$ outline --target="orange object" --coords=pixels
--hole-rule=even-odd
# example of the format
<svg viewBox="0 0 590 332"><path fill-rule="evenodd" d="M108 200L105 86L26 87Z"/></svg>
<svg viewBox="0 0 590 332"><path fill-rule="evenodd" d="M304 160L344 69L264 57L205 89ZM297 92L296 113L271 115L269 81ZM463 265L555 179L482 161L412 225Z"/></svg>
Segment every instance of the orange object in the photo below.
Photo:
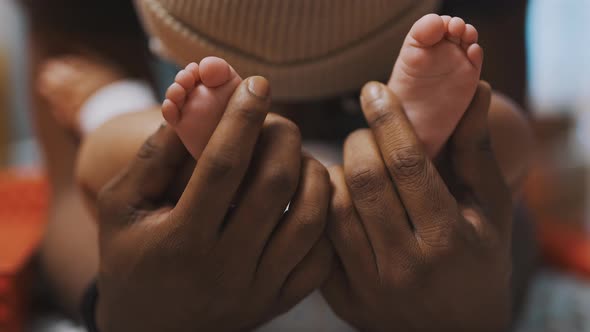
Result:
<svg viewBox="0 0 590 332"><path fill-rule="evenodd" d="M9 86L9 70L8 58L6 54L6 50L0 46L0 165L4 165L7 160L8 148L8 138L9 128L7 124L9 123L8 119L9 109L9 98L10 94L8 90Z"/></svg>
<svg viewBox="0 0 590 332"><path fill-rule="evenodd" d="M539 238L544 257L549 263L582 277L590 278L590 238L586 230L575 226L571 223L565 224L552 221L539 222L538 229Z"/></svg>
<svg viewBox="0 0 590 332"><path fill-rule="evenodd" d="M583 148L577 140L575 118L568 116L560 116L551 118L536 118L533 123L539 142L536 159L525 183L524 198L538 227L538 237L543 257L547 263L590 280L590 226L588 204L590 196L590 165L583 155Z"/></svg>
<svg viewBox="0 0 590 332"><path fill-rule="evenodd" d="M13 170L0 172L0 332L19 332L23 330L28 305L27 301L29 297L29 281L28 264L40 241L45 223L48 200L48 183L38 172Z"/></svg>

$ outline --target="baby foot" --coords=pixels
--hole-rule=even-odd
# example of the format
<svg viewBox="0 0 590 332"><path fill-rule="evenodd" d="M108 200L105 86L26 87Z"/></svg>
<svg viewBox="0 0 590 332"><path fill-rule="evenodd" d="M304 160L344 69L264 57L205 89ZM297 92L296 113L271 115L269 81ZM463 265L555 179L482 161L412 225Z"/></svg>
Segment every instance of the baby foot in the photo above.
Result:
<svg viewBox="0 0 590 332"><path fill-rule="evenodd" d="M477 44L478 34L476 29L459 18L429 14L417 21L406 38L399 57L395 65L392 76L388 85L399 98L418 136L424 144L429 155L434 158L440 151L454 130L473 98L479 81L483 60L483 49Z"/></svg>
<svg viewBox="0 0 590 332"><path fill-rule="evenodd" d="M61 126L79 135L83 134L81 128L79 116L82 105L98 90L112 83L125 78L124 74L113 65L92 57L86 57L70 55L49 59L40 68L37 80L37 91L52 112L54 117Z"/></svg>
<svg viewBox="0 0 590 332"><path fill-rule="evenodd" d="M199 158L213 133L222 116L228 101L242 80L232 67L224 60L216 57L209 57L202 60L200 64L192 63L178 73L174 82L168 89L165 100L162 106L162 112L166 121L173 126L186 147L195 159Z"/></svg>

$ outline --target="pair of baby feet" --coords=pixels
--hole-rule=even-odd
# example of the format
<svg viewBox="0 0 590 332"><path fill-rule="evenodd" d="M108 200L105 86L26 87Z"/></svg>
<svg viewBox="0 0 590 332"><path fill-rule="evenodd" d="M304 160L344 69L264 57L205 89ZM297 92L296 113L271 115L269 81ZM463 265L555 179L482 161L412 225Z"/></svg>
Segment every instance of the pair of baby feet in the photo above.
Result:
<svg viewBox="0 0 590 332"><path fill-rule="evenodd" d="M408 35L401 50L388 85L400 100L419 138L423 143L429 156L435 157L447 141L470 104L478 84L483 60L483 50L478 44L478 31L460 18L430 14L425 16L415 23ZM192 63L178 73L174 83L169 87L162 109L164 117L176 130L179 136L195 159L199 158L218 123L230 98L242 79L230 65L222 59L210 57L202 60L200 64Z"/></svg>

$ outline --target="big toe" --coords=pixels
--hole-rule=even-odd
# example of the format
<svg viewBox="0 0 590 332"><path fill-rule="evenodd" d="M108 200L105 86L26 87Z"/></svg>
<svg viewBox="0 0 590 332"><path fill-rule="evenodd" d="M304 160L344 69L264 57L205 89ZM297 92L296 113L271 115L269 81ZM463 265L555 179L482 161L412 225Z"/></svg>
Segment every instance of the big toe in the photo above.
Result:
<svg viewBox="0 0 590 332"><path fill-rule="evenodd" d="M237 75L228 63L224 60L220 58L216 57L207 57L202 60L199 66L200 70L201 80L204 85L210 88L215 88L225 84L233 79Z"/></svg>
<svg viewBox="0 0 590 332"><path fill-rule="evenodd" d="M446 31L445 23L442 17L436 14L428 14L416 22L410 31L409 36L413 38L420 46L428 47L434 45L439 42L444 38Z"/></svg>
<svg viewBox="0 0 590 332"><path fill-rule="evenodd" d="M216 57L209 57L202 60L200 66L199 64L202 86L198 88L196 93L205 96L212 96L201 100L214 103L210 107L224 109L234 91L242 80L242 79L233 68L233 67L224 60Z"/></svg>
<svg viewBox="0 0 590 332"><path fill-rule="evenodd" d="M235 90L242 80L236 72L226 61L219 58L210 57L202 60L199 66L200 84L190 93L182 110L182 119L179 120L176 128L179 136L195 159L199 158L206 145L222 117L229 101ZM169 106L173 111L173 107Z"/></svg>

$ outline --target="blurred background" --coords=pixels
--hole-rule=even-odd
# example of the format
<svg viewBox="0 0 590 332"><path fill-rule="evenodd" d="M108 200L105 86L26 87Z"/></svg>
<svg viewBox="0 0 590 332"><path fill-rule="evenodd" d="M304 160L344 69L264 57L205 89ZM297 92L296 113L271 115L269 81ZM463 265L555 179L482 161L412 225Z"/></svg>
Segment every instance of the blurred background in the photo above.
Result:
<svg viewBox="0 0 590 332"><path fill-rule="evenodd" d="M0 136L1 145L4 152L0 155L0 159L6 164L15 165L30 165L36 163L37 159L28 117L29 103L27 84L29 75L26 64L27 58L26 47L26 26L21 14L11 1L2 0L0 4Z"/></svg>
<svg viewBox="0 0 590 332"><path fill-rule="evenodd" d="M537 117L573 117L582 120L586 111L590 93L590 46L587 41L590 30L590 0L530 0L527 27L529 107ZM0 90L1 124L0 137L4 151L0 156L5 164L35 164L38 160L35 156L36 152L32 144L32 131L28 122L29 99L27 95L27 80L26 25L20 12L11 0L2 0L0 4ZM580 130L581 145L590 140L583 137L586 131ZM587 126L584 122L578 126Z"/></svg>
<svg viewBox="0 0 590 332"><path fill-rule="evenodd" d="M532 113L532 121L538 139L537 160L530 173L525 190L525 199L538 226L538 236L542 250L542 268L531 287L532 291L521 321L520 331L590 331L590 202L588 192L590 185L590 28L590 0L530 0L527 27L528 69L528 107ZM29 120L30 100L28 93L28 81L26 23L11 0L0 0L0 170L5 169L12 179L24 169L43 169ZM3 280L8 280L20 266L8 265L7 239L2 238L2 221L15 206L0 202L0 332L3 320L10 316L8 297L1 294L12 292ZM18 186L0 175L0 199L25 195L35 196L35 190L43 190L43 186L35 176L27 173L26 179L33 179L28 185L36 188L31 193L24 189L19 193L14 191ZM42 202L31 198L28 202L42 209Z"/></svg>

